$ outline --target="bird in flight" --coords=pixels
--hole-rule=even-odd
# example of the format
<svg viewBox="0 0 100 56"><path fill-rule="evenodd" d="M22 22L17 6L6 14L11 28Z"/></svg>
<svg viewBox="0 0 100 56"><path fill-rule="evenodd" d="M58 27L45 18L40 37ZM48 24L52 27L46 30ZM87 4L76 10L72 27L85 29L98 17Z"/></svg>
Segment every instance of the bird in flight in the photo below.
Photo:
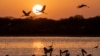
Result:
<svg viewBox="0 0 100 56"><path fill-rule="evenodd" d="M45 4L41 10L36 10L38 11L37 14L39 12L47 14L47 13L44 12L46 7L46 6Z"/></svg>
<svg viewBox="0 0 100 56"><path fill-rule="evenodd" d="M82 4L77 7L78 8L88 7L88 8L90 7L84 4Z"/></svg>
<svg viewBox="0 0 100 56"><path fill-rule="evenodd" d="M22 11L24 15L25 16L29 16L31 12L32 11L27 12L23 10Z"/></svg>

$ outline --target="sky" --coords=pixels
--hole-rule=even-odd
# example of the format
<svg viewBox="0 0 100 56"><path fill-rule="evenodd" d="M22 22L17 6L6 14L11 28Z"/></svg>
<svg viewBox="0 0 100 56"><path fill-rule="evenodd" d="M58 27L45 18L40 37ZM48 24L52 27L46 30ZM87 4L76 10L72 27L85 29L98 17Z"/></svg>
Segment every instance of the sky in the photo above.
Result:
<svg viewBox="0 0 100 56"><path fill-rule="evenodd" d="M32 10L33 6L37 4L46 5L46 10L44 11L48 14L46 15L47 14L36 15L33 13L31 13L31 16L42 17L50 18L55 19L66 18L67 16L67 18L71 16L79 15L83 15L85 17L91 17L98 16L99 15L100 17L100 0L0 0L0 17L12 16L13 17L21 17L23 15L22 10L28 11ZM81 4L85 4L89 6L90 8L85 7L80 9L77 8L78 4L79 6Z"/></svg>

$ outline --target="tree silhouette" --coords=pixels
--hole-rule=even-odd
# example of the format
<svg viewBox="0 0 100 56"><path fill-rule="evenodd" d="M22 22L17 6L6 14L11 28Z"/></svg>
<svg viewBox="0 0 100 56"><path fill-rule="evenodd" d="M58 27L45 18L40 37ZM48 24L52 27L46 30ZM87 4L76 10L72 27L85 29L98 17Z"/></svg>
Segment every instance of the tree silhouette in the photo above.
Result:
<svg viewBox="0 0 100 56"><path fill-rule="evenodd" d="M43 36L41 35L46 36L100 36L100 16L91 17L89 18L85 18L81 15L74 15L76 16L72 16L68 18L64 18L59 20L54 20L46 18L37 18L37 19L29 17L31 18L28 18L21 19L21 18L5 17L0 17L0 33L1 37L3 35L9 35L7 36L11 35L16 36L21 35L24 36L22 35L32 36L36 36L36 35L40 36L38 35Z"/></svg>

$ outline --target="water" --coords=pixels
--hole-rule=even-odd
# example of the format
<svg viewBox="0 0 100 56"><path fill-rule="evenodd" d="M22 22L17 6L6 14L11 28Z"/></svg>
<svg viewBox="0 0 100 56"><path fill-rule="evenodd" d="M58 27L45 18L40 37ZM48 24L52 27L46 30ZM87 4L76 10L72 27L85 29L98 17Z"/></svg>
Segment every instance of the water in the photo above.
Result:
<svg viewBox="0 0 100 56"><path fill-rule="evenodd" d="M94 56L99 56L100 54L100 47L96 48L93 47L98 46L100 46L100 38L98 37L0 37L0 55L2 56L6 56L4 55L9 54L11 56L32 56L32 54L35 54L36 56L40 56L44 55L43 51L44 52L43 48L52 45L54 50L53 52L53 56L54 56L58 55L59 56L59 49L60 50L64 50L62 51L66 50L70 50L69 51L71 55L71 56L75 56L79 55L82 56L81 50L82 48L86 50L87 52L88 53L84 55L91 54Z"/></svg>

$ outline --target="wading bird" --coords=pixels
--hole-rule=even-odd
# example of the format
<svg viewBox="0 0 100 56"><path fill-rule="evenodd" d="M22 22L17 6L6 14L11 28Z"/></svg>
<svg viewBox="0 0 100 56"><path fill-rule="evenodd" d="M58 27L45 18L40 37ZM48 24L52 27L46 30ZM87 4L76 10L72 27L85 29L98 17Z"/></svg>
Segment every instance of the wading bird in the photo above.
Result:
<svg viewBox="0 0 100 56"><path fill-rule="evenodd" d="M88 7L88 8L90 7L84 4L82 4L77 7L78 8Z"/></svg>
<svg viewBox="0 0 100 56"><path fill-rule="evenodd" d="M23 10L22 11L24 15L22 16L29 16L31 12L32 11L26 12Z"/></svg>
<svg viewBox="0 0 100 56"><path fill-rule="evenodd" d="M46 6L45 4L41 10L36 10L38 11L37 14L39 12L47 14L47 13L44 12L46 7Z"/></svg>
<svg viewBox="0 0 100 56"><path fill-rule="evenodd" d="M87 54L87 52L83 49L81 49L82 55L82 56L86 56L83 54Z"/></svg>

